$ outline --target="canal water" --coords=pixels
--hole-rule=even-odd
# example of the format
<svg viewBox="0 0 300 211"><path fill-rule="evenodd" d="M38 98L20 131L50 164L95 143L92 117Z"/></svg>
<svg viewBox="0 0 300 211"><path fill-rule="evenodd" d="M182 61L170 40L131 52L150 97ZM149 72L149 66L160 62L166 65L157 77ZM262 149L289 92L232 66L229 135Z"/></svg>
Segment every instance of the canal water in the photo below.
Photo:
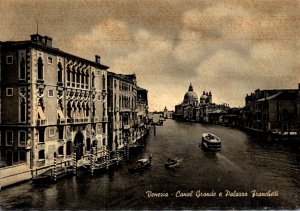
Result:
<svg viewBox="0 0 300 211"><path fill-rule="evenodd" d="M80 210L115 209L153 209L157 210L166 209L275 209L284 209L299 208L300 202L300 154L299 146L292 144L273 141L264 136L250 135L236 129L215 125L205 125L197 123L182 122L171 120L166 120L163 126L157 126L155 131L151 128L146 147L142 152L131 157L131 161L116 171L92 177L85 175L60 180L55 184L44 187L35 187L29 182L14 186L1 191L0 204L3 209L76 209ZM222 150L218 152L205 152L198 146L203 132L210 132L220 137L222 141ZM142 173L128 174L128 167L132 166L137 159L145 157L151 153L153 154L151 167ZM165 169L163 165L168 157L184 159L178 167L171 169ZM256 190L255 198L251 195Z"/></svg>

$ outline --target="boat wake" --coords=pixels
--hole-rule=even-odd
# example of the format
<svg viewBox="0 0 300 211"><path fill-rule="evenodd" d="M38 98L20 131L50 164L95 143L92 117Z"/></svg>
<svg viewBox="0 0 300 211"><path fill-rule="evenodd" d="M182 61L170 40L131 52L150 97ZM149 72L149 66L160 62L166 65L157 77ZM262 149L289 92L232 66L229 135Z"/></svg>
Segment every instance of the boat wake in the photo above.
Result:
<svg viewBox="0 0 300 211"><path fill-rule="evenodd" d="M177 162L171 165L165 166L168 168L175 168L179 166L183 161L183 159L179 158L181 159L175 158L173 159Z"/></svg>

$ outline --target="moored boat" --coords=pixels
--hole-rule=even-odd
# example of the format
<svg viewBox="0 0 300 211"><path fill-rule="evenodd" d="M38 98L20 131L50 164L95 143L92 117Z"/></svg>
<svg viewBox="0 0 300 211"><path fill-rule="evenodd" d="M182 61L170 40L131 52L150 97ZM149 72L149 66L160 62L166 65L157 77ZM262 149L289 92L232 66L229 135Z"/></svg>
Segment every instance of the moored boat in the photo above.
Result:
<svg viewBox="0 0 300 211"><path fill-rule="evenodd" d="M203 148L205 148L209 150L221 150L221 142L220 138L215 135L211 133L203 133L202 136L202 140L201 144Z"/></svg>

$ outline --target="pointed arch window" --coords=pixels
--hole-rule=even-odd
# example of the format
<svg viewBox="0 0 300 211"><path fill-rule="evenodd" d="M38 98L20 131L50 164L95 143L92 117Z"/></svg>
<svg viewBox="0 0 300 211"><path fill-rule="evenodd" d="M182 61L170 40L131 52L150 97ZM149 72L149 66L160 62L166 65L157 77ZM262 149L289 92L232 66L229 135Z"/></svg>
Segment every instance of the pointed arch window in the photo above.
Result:
<svg viewBox="0 0 300 211"><path fill-rule="evenodd" d="M44 78L44 66L43 61L41 57L38 58L38 64L37 62L38 68L38 80L43 80Z"/></svg>
<svg viewBox="0 0 300 211"><path fill-rule="evenodd" d="M67 105L67 116L68 118L72 118L72 106L70 100Z"/></svg>
<svg viewBox="0 0 300 211"><path fill-rule="evenodd" d="M26 103L24 98L23 97L20 101L20 110L19 108L20 112L20 122L25 122L26 120Z"/></svg>
<svg viewBox="0 0 300 211"><path fill-rule="evenodd" d="M92 77L91 81L92 79L91 83L93 83L91 85L94 89L95 85L95 75L93 71L92 76Z"/></svg>
<svg viewBox="0 0 300 211"><path fill-rule="evenodd" d="M72 71L72 84L73 88L75 86L76 76L76 72L74 68Z"/></svg>
<svg viewBox="0 0 300 211"><path fill-rule="evenodd" d="M81 76L80 71L81 70L77 69L76 78L76 83L78 88L80 86L80 82Z"/></svg>
<svg viewBox="0 0 300 211"><path fill-rule="evenodd" d="M62 65L60 61L58 64L57 70L58 82L61 83L62 83Z"/></svg>
<svg viewBox="0 0 300 211"><path fill-rule="evenodd" d="M45 151L44 150L40 150L38 154L38 159L41 160L45 159Z"/></svg>
<svg viewBox="0 0 300 211"><path fill-rule="evenodd" d="M102 77L102 85L104 91L105 89L105 87L106 79L104 74Z"/></svg>
<svg viewBox="0 0 300 211"><path fill-rule="evenodd" d="M86 88L90 87L89 86L89 73L87 71L86 76Z"/></svg>
<svg viewBox="0 0 300 211"><path fill-rule="evenodd" d="M25 60L23 56L22 57L20 62L20 66L19 69L20 67L19 79L24 80L26 79L26 71Z"/></svg>
<svg viewBox="0 0 300 211"><path fill-rule="evenodd" d="M84 88L85 82L85 76L84 71L82 71L81 76L81 88Z"/></svg>
<svg viewBox="0 0 300 211"><path fill-rule="evenodd" d="M71 80L71 70L69 66L67 68L67 82L69 86L71 84L69 84Z"/></svg>
<svg viewBox="0 0 300 211"><path fill-rule="evenodd" d="M72 151L72 142L71 141L67 141L66 148L66 155L71 155Z"/></svg>

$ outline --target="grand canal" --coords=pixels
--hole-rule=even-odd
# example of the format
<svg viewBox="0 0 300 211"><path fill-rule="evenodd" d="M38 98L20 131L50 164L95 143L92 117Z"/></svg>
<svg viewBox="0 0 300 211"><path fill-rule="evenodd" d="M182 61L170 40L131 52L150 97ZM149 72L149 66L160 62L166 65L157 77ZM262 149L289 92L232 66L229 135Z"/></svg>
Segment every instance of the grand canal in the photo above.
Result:
<svg viewBox="0 0 300 211"><path fill-rule="evenodd" d="M235 129L214 125L204 125L196 123L180 122L167 119L162 127L156 127L156 136L151 128L146 147L140 154L131 157L131 161L115 172L92 177L88 175L63 179L48 187L35 187L29 182L5 189L1 191L0 203L2 208L19 209L78 209L82 210L91 209L204 209L246 209L299 208L300 202L300 151L298 146L274 141L262 136L250 135ZM222 150L216 153L206 152L198 147L202 132L211 132L222 138ZM127 169L138 159L150 153L154 154L151 168L141 173L129 174ZM163 165L168 157L182 158L183 162L177 168L166 170ZM251 196L254 191L258 192L256 196Z"/></svg>

